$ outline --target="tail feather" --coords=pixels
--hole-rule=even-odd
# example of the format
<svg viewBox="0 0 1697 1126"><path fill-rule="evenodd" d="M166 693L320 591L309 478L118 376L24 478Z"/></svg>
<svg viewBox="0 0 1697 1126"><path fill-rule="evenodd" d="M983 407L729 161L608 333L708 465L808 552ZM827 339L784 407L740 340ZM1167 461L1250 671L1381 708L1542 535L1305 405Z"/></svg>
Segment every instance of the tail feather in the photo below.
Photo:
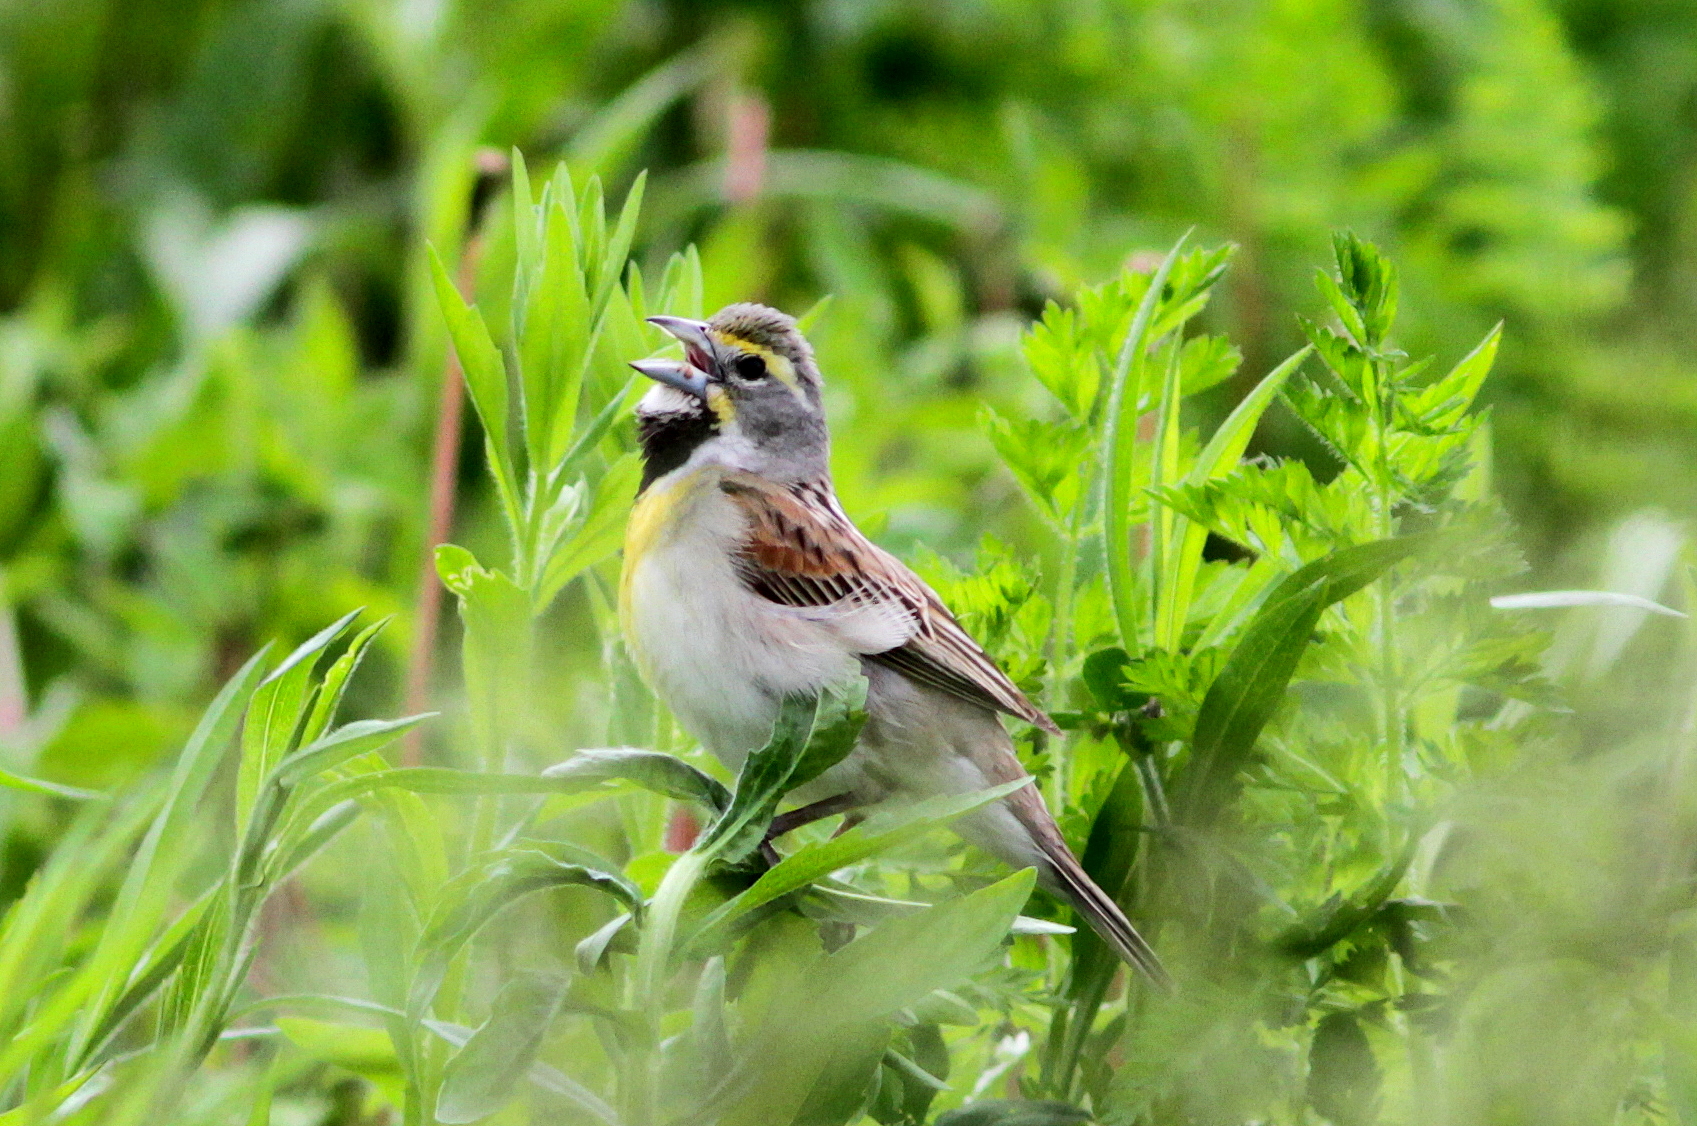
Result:
<svg viewBox="0 0 1697 1126"><path fill-rule="evenodd" d="M1120 959L1144 973L1153 983L1166 989L1173 988L1173 982L1153 948L1139 933L1120 908L1085 872L1063 843L1057 852L1045 847L1049 881L1069 901Z"/></svg>
<svg viewBox="0 0 1697 1126"><path fill-rule="evenodd" d="M1154 983L1169 990L1174 984L1151 945L1141 936L1115 901L1090 878L1065 842L1034 785L1016 791L1003 801L1043 857L1038 876L1047 889L1066 898L1121 960L1141 971Z"/></svg>

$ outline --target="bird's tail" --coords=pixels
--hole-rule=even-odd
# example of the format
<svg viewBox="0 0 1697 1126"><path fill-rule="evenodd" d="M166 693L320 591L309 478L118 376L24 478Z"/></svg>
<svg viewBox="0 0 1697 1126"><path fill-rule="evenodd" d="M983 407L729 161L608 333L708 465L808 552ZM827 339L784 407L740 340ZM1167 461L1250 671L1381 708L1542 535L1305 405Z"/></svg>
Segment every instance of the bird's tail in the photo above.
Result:
<svg viewBox="0 0 1697 1126"><path fill-rule="evenodd" d="M1033 785L1017 791L1004 800L1041 855L1039 878L1045 889L1068 900L1120 959L1142 972L1154 983L1169 990L1173 983L1155 951L1134 927L1117 903L1091 879L1067 845Z"/></svg>
<svg viewBox="0 0 1697 1126"><path fill-rule="evenodd" d="M1050 889L1066 898L1119 958L1144 973L1152 982L1166 989L1172 988L1172 980L1154 950L1135 928L1118 905L1088 876L1063 843L1057 853L1044 849L1048 869L1041 873Z"/></svg>

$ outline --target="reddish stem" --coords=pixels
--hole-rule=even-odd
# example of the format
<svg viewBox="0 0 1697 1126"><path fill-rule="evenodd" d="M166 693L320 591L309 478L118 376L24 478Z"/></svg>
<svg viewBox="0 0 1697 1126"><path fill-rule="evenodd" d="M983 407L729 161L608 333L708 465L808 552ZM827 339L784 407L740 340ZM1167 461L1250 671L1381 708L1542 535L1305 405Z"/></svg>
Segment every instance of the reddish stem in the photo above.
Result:
<svg viewBox="0 0 1697 1126"><path fill-rule="evenodd" d="M444 365L432 451L427 533L419 577L414 634L406 678L405 714L417 714L428 709L435 654L440 623L443 589L434 565L436 548L449 540L456 507L456 479L460 453L464 402L464 376L456 351L449 346ZM472 293L483 240L479 232L469 238L457 272L456 286L462 296ZM415 767L422 760L423 730L415 726L403 737L402 764Z"/></svg>
<svg viewBox="0 0 1697 1126"><path fill-rule="evenodd" d="M723 189L725 197L732 204L745 203L756 198L762 193L766 168L766 156L769 145L770 110L765 100L756 94L739 94L732 99L728 114L727 143Z"/></svg>

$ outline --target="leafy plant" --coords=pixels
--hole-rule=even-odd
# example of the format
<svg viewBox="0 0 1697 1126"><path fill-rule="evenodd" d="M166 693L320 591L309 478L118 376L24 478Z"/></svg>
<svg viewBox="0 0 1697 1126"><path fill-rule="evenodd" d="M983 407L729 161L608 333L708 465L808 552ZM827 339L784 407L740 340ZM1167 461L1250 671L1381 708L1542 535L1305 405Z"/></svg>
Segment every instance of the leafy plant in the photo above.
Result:
<svg viewBox="0 0 1697 1126"><path fill-rule="evenodd" d="M964 620L1061 721L1064 737L1019 732L1020 748L1093 876L1151 935L1179 979L1171 995L1129 978L1089 929L1061 922L1025 872L1009 874L933 832L1010 788L874 811L835 835L813 826L775 840L786 795L848 754L864 720L860 693L785 701L769 742L724 780L642 696L618 644L609 570L636 469L624 420L634 396L624 363L658 341L641 322L651 309L699 315L706 286L697 254L678 253L651 287L630 260L643 182L610 217L598 181L559 171L537 190L516 158L510 191L489 220L486 265L513 283L471 304L433 261L434 292L479 418L501 537L436 553L462 617L463 725L440 724L445 765L391 766L379 750L419 720L334 722L354 671L378 634L347 615L271 666L264 651L231 678L165 776L111 795L9 770L0 783L29 800L79 806L62 843L0 922L0 1122L267 1121L278 1101L317 1096L320 1121L503 1122L897 1124L1371 1120L1416 1117L1428 1098L1475 1110L1506 1098L1541 1107L1537 1083L1473 1074L1465 1046L1491 1059L1515 1021L1568 1010L1546 997L1610 996L1597 975L1518 961L1491 937L1523 905L1572 929L1620 920L1538 903L1517 860L1528 835L1466 806L1516 754L1583 783L1591 775L1555 753L1546 639L1519 615L1548 608L1666 611L1645 592L1523 592L1483 460L1489 422L1473 405L1497 352L1497 331L1444 373L1396 348L1399 277L1373 246L1343 234L1317 284L1325 318L1303 324L1309 344L1259 376L1221 422L1199 426L1196 399L1235 377L1242 356L1206 323L1232 251L1186 248L1047 306L1021 342L1041 407L983 407L982 430L1044 531L1041 554L986 541L974 570L932 554L919 562ZM326 988L272 990L268 961L284 944L267 920L298 872L344 897L327 915L364 976L325 970ZM1675 870L1621 861L1657 898L1636 906L1632 973L1679 973L1688 890ZM560 758L556 631L563 620L601 641L590 717L609 737ZM1633 1071L1658 1099L1683 1099L1684 996L1677 990L1655 1022L1610 1017L1619 1045L1659 1044L1663 1067ZM1245 455L1275 408L1310 430L1321 454L1310 462ZM1584 1108L1624 1103L1621 1082L1587 1081ZM1658 816L1667 840L1686 830L1673 806Z"/></svg>

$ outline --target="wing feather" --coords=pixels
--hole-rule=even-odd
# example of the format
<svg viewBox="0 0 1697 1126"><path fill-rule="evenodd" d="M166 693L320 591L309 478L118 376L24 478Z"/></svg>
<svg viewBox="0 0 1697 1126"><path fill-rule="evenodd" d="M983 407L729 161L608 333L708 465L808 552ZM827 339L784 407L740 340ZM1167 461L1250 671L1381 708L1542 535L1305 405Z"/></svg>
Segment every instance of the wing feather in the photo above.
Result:
<svg viewBox="0 0 1697 1126"><path fill-rule="evenodd" d="M1057 731L1052 721L1019 690L955 619L934 592L904 564L866 539L844 514L827 484L810 482L788 487L740 474L725 477L719 486L745 513L747 533L738 555L738 573L749 590L777 604L801 608L835 608L847 613L870 611L905 622L907 639L897 646L863 654L866 658L900 671L916 680L982 706L1016 716L1053 733Z"/></svg>

